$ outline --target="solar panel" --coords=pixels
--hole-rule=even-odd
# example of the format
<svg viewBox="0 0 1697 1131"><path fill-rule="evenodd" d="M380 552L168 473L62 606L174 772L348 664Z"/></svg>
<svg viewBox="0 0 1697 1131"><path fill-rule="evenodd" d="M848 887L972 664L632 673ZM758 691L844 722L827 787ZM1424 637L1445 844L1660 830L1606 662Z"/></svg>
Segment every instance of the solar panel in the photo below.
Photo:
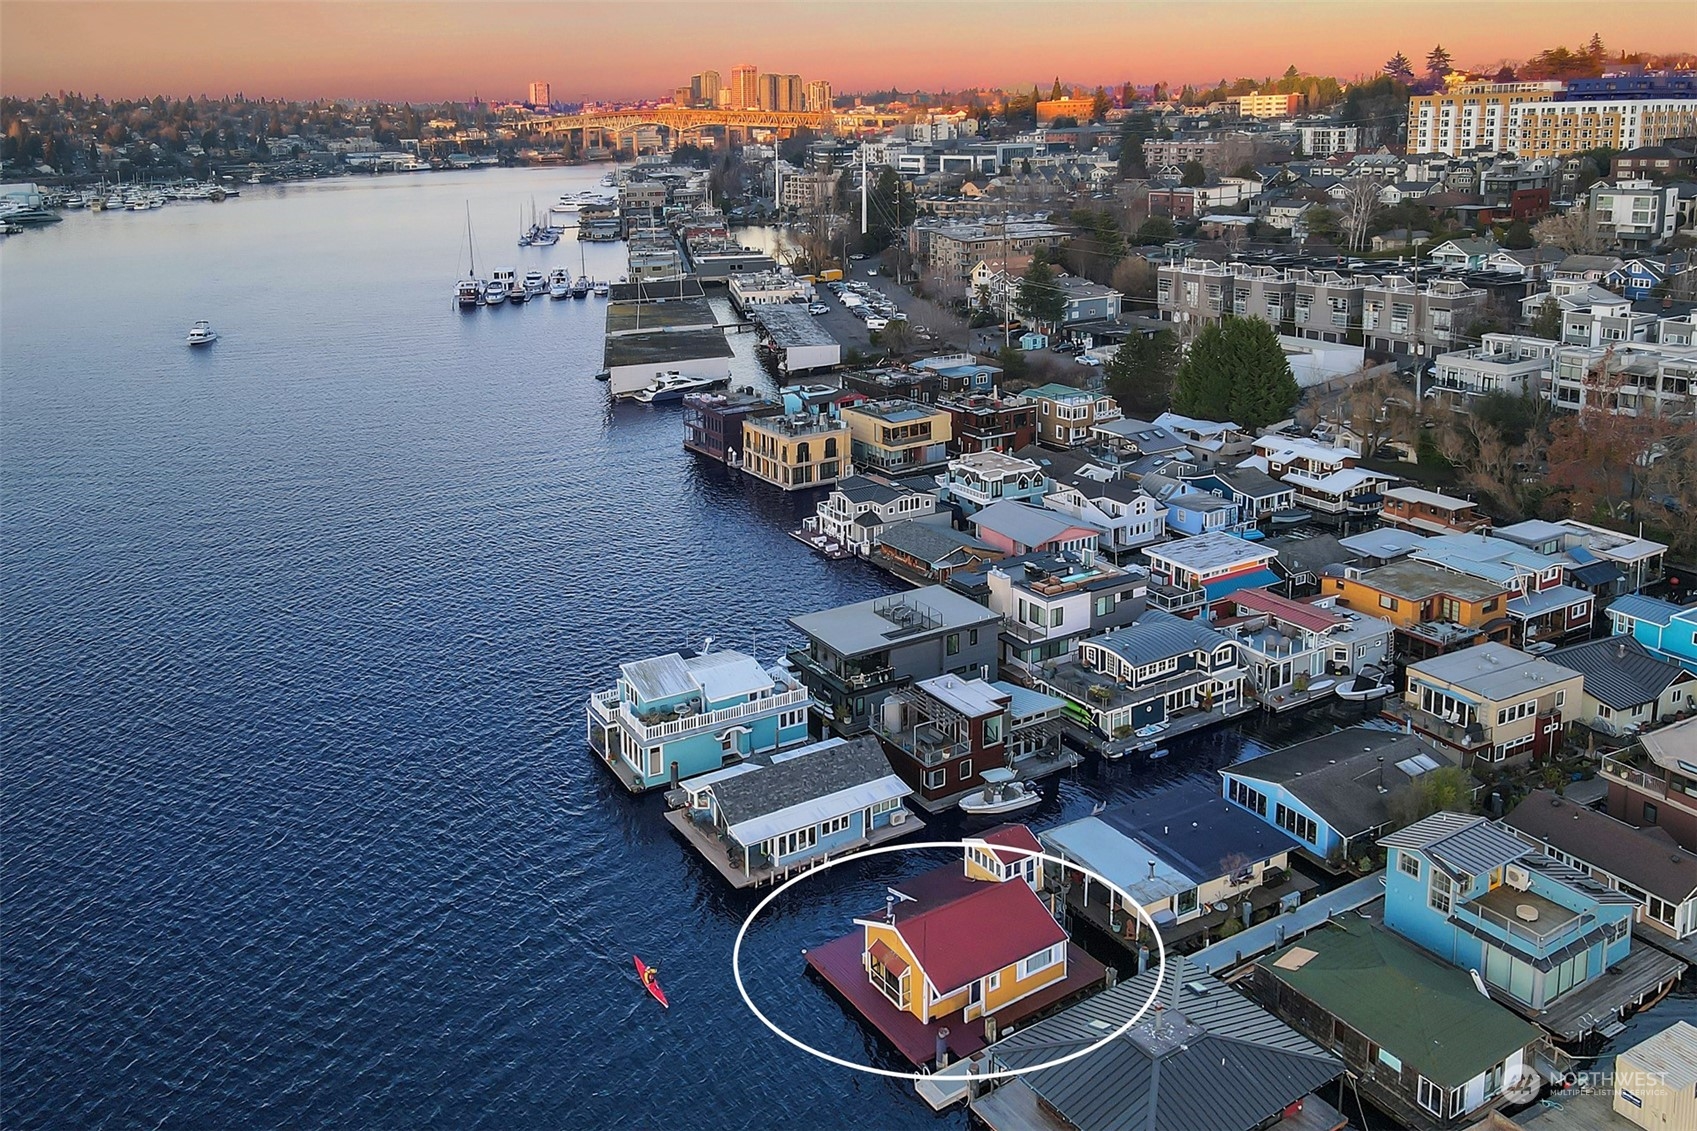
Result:
<svg viewBox="0 0 1697 1131"><path fill-rule="evenodd" d="M1409 777L1415 777L1438 768L1438 763L1427 754L1418 754L1398 762L1397 767Z"/></svg>

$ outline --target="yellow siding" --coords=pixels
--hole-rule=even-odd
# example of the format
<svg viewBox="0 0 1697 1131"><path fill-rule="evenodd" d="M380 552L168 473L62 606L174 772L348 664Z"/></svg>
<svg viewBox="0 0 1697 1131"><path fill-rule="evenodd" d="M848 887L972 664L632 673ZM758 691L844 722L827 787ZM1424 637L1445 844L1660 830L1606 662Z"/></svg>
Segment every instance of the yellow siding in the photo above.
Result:
<svg viewBox="0 0 1697 1131"><path fill-rule="evenodd" d="M908 963L908 1004L906 1010L923 1022L928 1021L925 1011L925 1001L928 995L922 970L899 933L887 926L867 924L863 950L863 968L869 963L868 955L874 944L881 941Z"/></svg>
<svg viewBox="0 0 1697 1131"><path fill-rule="evenodd" d="M985 1011L991 1013L1035 991L1065 978L1067 970L1065 959L1033 974L1025 980L1018 979L1018 963L1012 964L1000 971L1001 983L998 989L985 993Z"/></svg>

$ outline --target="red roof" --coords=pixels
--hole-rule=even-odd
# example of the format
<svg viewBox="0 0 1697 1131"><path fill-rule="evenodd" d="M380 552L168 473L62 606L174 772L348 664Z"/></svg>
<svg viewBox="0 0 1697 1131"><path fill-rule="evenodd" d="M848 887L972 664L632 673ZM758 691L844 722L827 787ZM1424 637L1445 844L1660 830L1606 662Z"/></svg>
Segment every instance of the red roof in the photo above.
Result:
<svg viewBox="0 0 1697 1131"><path fill-rule="evenodd" d="M1279 620L1318 632L1327 630L1347 621L1340 613L1281 596L1264 589L1245 589L1233 592L1229 598L1241 608L1272 615Z"/></svg>
<svg viewBox="0 0 1697 1131"><path fill-rule="evenodd" d="M1009 824L995 828L974 839L993 845L1000 845L1021 849L1027 849L1031 852L1042 852L1042 847L1038 839L1027 826L1020 824ZM1006 852L992 849L997 858L1004 863L1015 862L1030 858L1028 852Z"/></svg>
<svg viewBox="0 0 1697 1131"><path fill-rule="evenodd" d="M932 985L940 992L949 993L1067 939L1065 933L1029 885L1018 879L1004 882L986 882L966 896L903 920L898 915L895 927Z"/></svg>

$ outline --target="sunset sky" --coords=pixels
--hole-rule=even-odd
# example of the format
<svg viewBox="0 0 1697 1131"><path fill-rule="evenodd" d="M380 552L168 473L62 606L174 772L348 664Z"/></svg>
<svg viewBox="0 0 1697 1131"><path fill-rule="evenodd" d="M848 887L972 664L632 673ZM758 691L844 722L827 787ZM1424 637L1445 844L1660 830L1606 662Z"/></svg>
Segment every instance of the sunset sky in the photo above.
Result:
<svg viewBox="0 0 1697 1131"><path fill-rule="evenodd" d="M299 98L326 96L416 100L522 98L528 80L547 80L559 100L652 98L707 68L726 74L737 62L831 81L839 92L888 88L1024 87L1034 83L1198 82L1280 74L1292 62L1304 71L1349 77L1374 71L1399 48L1418 63L1440 41L1462 68L1518 59L1559 43L1578 48L1597 30L1611 49L1697 51L1697 20L1686 0L1645 0L1629 5L1536 0L1253 0L1190 0L1184 3L1024 0L1020 3L848 0L699 0L688 4L617 0L590 3L469 0L438 4L391 2L28 2L0 1L0 91L19 96L62 90L113 96L228 94Z"/></svg>

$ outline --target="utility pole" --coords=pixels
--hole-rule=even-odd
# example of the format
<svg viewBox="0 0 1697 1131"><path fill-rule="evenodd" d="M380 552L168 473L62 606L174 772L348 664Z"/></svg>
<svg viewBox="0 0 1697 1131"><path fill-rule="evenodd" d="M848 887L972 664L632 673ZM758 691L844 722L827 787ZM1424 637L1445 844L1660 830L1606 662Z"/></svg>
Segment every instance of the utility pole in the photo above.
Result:
<svg viewBox="0 0 1697 1131"><path fill-rule="evenodd" d="M866 144L863 136L861 140L860 154L861 160L861 233L864 237L868 232L868 202L869 198L868 189L866 154Z"/></svg>

